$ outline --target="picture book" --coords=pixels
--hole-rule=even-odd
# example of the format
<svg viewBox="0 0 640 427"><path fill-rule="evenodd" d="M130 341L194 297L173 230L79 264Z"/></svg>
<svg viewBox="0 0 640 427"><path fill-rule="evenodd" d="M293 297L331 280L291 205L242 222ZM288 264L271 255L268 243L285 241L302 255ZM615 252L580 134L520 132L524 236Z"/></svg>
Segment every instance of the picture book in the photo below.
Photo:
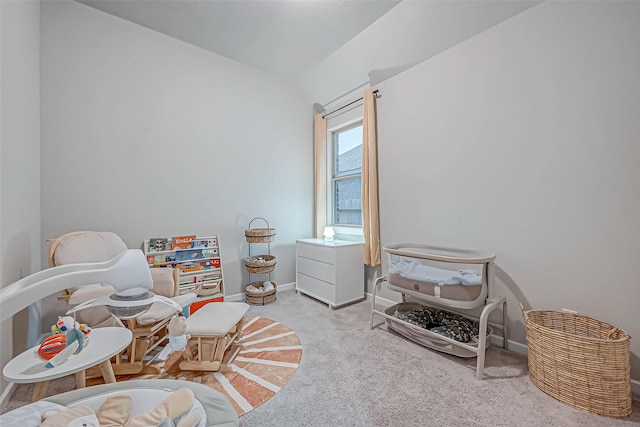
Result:
<svg viewBox="0 0 640 427"><path fill-rule="evenodd" d="M176 249L175 262L192 261L204 258L203 257L202 249Z"/></svg>
<svg viewBox="0 0 640 427"><path fill-rule="evenodd" d="M172 238L172 244L171 248L174 249L185 249L190 248L192 244L196 237L195 235L185 235L183 236L177 236Z"/></svg>
<svg viewBox="0 0 640 427"><path fill-rule="evenodd" d="M161 251L170 250L171 249L169 239L167 238L150 238L149 241L149 252L157 252Z"/></svg>
<svg viewBox="0 0 640 427"><path fill-rule="evenodd" d="M159 264L167 262L167 256L165 255L155 255L153 259L153 263L155 264Z"/></svg>
<svg viewBox="0 0 640 427"><path fill-rule="evenodd" d="M217 248L208 248L206 249L202 249L202 257L205 258L212 258L220 256Z"/></svg>
<svg viewBox="0 0 640 427"><path fill-rule="evenodd" d="M184 263L177 263L175 268L179 268L182 272L191 272L203 270L205 268L196 263L190 262L186 262Z"/></svg>
<svg viewBox="0 0 640 427"><path fill-rule="evenodd" d="M215 238L206 238L204 239L195 239L192 243L192 248L217 248L218 244L217 243L217 239Z"/></svg>

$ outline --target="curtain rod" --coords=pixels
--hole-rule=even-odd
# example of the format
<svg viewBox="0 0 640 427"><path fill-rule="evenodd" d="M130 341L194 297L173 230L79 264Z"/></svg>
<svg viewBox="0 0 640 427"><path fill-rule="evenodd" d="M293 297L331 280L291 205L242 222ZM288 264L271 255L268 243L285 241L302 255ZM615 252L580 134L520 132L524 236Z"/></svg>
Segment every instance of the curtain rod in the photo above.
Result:
<svg viewBox="0 0 640 427"><path fill-rule="evenodd" d="M347 107L364 99L361 97L345 105L330 112L323 115L323 118L325 118L330 115ZM378 90L377 89L372 92L377 97Z"/></svg>

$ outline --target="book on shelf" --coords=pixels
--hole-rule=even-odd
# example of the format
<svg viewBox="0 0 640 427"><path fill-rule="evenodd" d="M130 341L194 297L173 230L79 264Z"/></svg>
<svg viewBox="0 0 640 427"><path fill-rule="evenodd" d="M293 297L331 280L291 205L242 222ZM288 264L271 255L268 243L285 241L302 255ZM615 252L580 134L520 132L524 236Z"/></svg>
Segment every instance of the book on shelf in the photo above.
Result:
<svg viewBox="0 0 640 427"><path fill-rule="evenodd" d="M205 249L201 249L202 253L202 258L210 258L219 257L219 252L217 248L207 248Z"/></svg>
<svg viewBox="0 0 640 427"><path fill-rule="evenodd" d="M171 266L172 263L175 262L175 257L171 254L148 254L146 257L148 265L155 267L166 267Z"/></svg>
<svg viewBox="0 0 640 427"><path fill-rule="evenodd" d="M177 263L175 264L176 268L178 268L183 272L187 273L188 272L194 272L198 271L203 270L206 268L198 263L192 262L184 262L182 263Z"/></svg>
<svg viewBox="0 0 640 427"><path fill-rule="evenodd" d="M158 252L162 251L171 250L171 244L170 239L166 238L150 238L149 241L149 252Z"/></svg>
<svg viewBox="0 0 640 427"><path fill-rule="evenodd" d="M222 275L220 270L208 270L204 269L206 270L202 270L191 272L191 274L185 274L181 275L179 283L182 287L183 284L190 285L196 283L200 283L214 281L222 281Z"/></svg>
<svg viewBox="0 0 640 427"><path fill-rule="evenodd" d="M185 269L190 269L194 271L200 270L219 269L221 265L219 258L205 258L203 259L181 259L183 260L176 259L175 265L185 271Z"/></svg>
<svg viewBox="0 0 640 427"><path fill-rule="evenodd" d="M203 257L203 249L176 249L175 260L176 262L187 261L192 261L204 258Z"/></svg>
<svg viewBox="0 0 640 427"><path fill-rule="evenodd" d="M217 239L215 238L208 238L200 239L202 238L197 238L192 242L191 246L192 248L205 249L217 248L218 246Z"/></svg>
<svg viewBox="0 0 640 427"><path fill-rule="evenodd" d="M157 264L166 263L168 258L167 255L159 254L161 255L155 255L153 258L153 264Z"/></svg>
<svg viewBox="0 0 640 427"><path fill-rule="evenodd" d="M221 278L219 274L214 272L214 273L194 275L193 282L197 284L220 282Z"/></svg>
<svg viewBox="0 0 640 427"><path fill-rule="evenodd" d="M172 238L172 244L171 248L175 250L176 249L185 249L190 248L193 242L196 238L196 236L194 235L184 235L182 236L176 236Z"/></svg>

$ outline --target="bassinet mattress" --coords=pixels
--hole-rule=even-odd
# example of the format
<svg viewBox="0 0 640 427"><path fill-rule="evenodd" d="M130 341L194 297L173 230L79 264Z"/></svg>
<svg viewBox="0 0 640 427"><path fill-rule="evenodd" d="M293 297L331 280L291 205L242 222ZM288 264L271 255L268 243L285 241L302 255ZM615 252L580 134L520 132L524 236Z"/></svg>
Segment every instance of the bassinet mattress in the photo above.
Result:
<svg viewBox="0 0 640 427"><path fill-rule="evenodd" d="M394 274L398 274L406 278L421 281L437 283L441 285L453 285L460 284L469 286L482 284L482 276L473 270L459 270L455 271L446 269L438 268L424 264L417 259L412 257L390 254L389 258L390 262L389 269L389 273Z"/></svg>
<svg viewBox="0 0 640 427"><path fill-rule="evenodd" d="M392 274L390 273L387 280L389 285L400 289L393 289L401 292L404 289L421 293L427 295L434 296L446 299L462 301L473 301L477 299L482 291L482 285L471 285L453 284L440 286L436 283L426 281L422 281L406 278L398 274Z"/></svg>

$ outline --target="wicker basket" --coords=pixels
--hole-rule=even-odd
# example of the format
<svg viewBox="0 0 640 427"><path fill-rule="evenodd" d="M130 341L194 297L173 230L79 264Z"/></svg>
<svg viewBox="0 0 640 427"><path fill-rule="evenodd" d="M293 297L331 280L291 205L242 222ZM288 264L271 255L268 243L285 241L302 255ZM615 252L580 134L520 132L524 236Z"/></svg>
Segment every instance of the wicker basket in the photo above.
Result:
<svg viewBox="0 0 640 427"><path fill-rule="evenodd" d="M276 261L276 257L272 255L256 255L258 256L253 256L243 259L248 272L254 274L263 274L272 272L275 268Z"/></svg>
<svg viewBox="0 0 640 427"><path fill-rule="evenodd" d="M275 282L271 282L274 287L272 290L265 292L258 292L245 289L246 297L246 303L254 305L264 305L272 303L276 301L276 296L277 286ZM249 283L251 284L246 287L253 286L256 288L261 288L264 282L263 281Z"/></svg>
<svg viewBox="0 0 640 427"><path fill-rule="evenodd" d="M622 418L631 414L632 408L630 381L630 337L623 331L604 322L582 315L553 311L525 311L521 305L525 321L528 350L528 363L531 381L543 392L572 407L607 417Z"/></svg>
<svg viewBox="0 0 640 427"><path fill-rule="evenodd" d="M250 229L245 229L245 236L248 243L269 243L274 241L275 239L276 232L274 228L252 228Z"/></svg>

